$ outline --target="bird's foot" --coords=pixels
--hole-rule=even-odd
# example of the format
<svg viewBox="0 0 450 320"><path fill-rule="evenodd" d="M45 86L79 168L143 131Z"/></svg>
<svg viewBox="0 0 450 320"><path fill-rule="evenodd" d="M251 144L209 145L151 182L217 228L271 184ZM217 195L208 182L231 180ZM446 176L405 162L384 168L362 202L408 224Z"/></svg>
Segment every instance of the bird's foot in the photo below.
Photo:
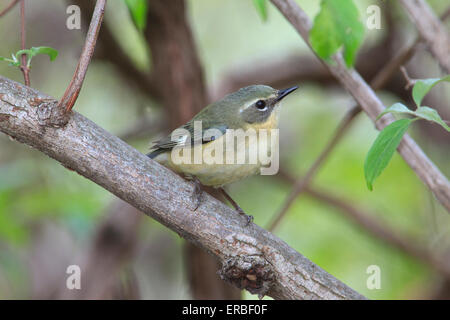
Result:
<svg viewBox="0 0 450 320"><path fill-rule="evenodd" d="M253 216L249 215L246 214L243 210L228 194L222 187L219 189L225 197L232 205L239 214L245 216L247 220L246 226L248 226L253 220L254 219Z"/></svg>

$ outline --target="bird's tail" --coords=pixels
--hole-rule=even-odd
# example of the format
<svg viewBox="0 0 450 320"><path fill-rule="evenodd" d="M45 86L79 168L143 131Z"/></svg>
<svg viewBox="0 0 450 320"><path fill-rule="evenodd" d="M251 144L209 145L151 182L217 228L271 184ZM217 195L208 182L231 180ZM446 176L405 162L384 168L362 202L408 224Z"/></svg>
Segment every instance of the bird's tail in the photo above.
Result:
<svg viewBox="0 0 450 320"><path fill-rule="evenodd" d="M157 157L160 154L165 152L167 150L161 149L157 149L153 151L147 154L146 154L149 158L153 159Z"/></svg>

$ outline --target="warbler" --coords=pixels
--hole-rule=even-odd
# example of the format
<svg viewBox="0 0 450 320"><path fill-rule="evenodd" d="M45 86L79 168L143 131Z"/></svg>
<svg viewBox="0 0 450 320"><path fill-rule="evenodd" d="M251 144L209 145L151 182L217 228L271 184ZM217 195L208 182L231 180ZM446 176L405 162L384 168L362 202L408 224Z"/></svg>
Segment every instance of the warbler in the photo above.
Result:
<svg viewBox="0 0 450 320"><path fill-rule="evenodd" d="M265 85L251 85L229 94L219 101L210 104L203 109L188 122L176 129L169 135L159 141L155 141L148 156L156 161L195 182L194 200L196 209L200 203L201 190L200 185L209 186L219 189L240 214L246 214L224 190L223 186L255 174L264 166L271 165L258 159L250 162L249 155L258 151L254 140L244 138L230 148L227 143L234 140L236 131L248 133L252 132L256 134L256 139L260 148L266 148L266 153L270 155L274 146L268 141L272 138L270 129L277 129L281 100L297 89L297 85L280 91ZM230 163L225 160L231 151L233 158L244 160L245 161ZM200 161L196 158L197 154L201 156ZM247 216L249 223L253 217ZM180 162L180 157L185 160Z"/></svg>

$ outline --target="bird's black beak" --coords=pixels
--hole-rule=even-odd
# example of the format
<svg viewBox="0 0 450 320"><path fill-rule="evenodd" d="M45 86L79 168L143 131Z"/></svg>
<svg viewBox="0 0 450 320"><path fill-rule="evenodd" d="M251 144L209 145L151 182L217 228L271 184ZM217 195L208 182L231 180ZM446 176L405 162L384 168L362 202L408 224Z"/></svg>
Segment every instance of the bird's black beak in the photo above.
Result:
<svg viewBox="0 0 450 320"><path fill-rule="evenodd" d="M294 86L286 89L283 89L278 91L278 95L276 99L276 102L280 101L289 94L298 89L298 86Z"/></svg>

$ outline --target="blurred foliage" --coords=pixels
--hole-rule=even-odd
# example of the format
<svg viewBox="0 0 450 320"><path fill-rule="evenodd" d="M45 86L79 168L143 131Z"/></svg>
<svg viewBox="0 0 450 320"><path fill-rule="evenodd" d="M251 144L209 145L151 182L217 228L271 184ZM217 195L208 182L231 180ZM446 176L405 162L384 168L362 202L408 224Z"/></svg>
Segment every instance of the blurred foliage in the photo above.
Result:
<svg viewBox="0 0 450 320"><path fill-rule="evenodd" d="M311 46L321 58L330 62L331 56L336 53L341 46L343 46L343 56L347 66L351 68L354 64L357 52L363 41L365 28L362 22L357 8L352 0L321 0L321 9L315 18L313 26L310 32L310 38Z"/></svg>
<svg viewBox="0 0 450 320"><path fill-rule="evenodd" d="M30 298L32 283L28 257L39 239L35 238L35 227L52 222L73 236L75 245L84 248L114 197L105 190L36 151L0 135L0 298ZM295 202L276 234L308 258L356 290L370 298L392 299L426 297L439 280L427 267L370 235L347 219L338 210L303 194ZM395 154L383 175L378 178L376 191L370 192L365 186L363 166L365 156L377 134L372 122L362 113L315 178L313 185L326 190L371 213L402 234L407 234L435 252L445 252L450 246L450 216L435 200L401 157ZM269 2L267 8L268 20L263 23L250 0L189 0L188 7L194 34L204 66L208 85L215 86L230 67L266 61L290 53L307 52L307 48L293 29ZM315 84L306 83L284 104L281 114L281 166L299 176L308 169L332 135L339 121L354 101L339 87L323 88ZM62 95L72 76L84 40L82 32L63 28L65 21L65 3L42 0L29 2L28 16L28 42L35 44L47 44L59 51L59 58L49 66L36 56L31 74L31 85L58 98ZM95 59L90 68L75 109L114 134L121 134L144 115L161 118L159 106L141 95L118 75L112 66ZM141 245L131 267L136 274L143 298L185 298L189 296L181 248L183 240L151 219L145 217L141 222ZM280 207L290 189L288 185L276 177L256 176L230 186L230 193L245 211L254 215L256 224L265 226ZM136 64L145 71L151 68L151 57L123 1L109 1L105 21ZM17 14L16 10L0 19L1 56L6 56L20 47ZM430 137L416 134L414 126L411 133L446 176L450 174L449 151L433 141ZM382 269L381 290L370 290L366 288L367 267L376 264ZM300 0L301 5L312 18L319 12L319 1ZM23 81L21 72L0 64L0 74L18 81ZM372 43L378 39L383 30L367 30L365 42ZM149 141L156 137L129 142L143 152L147 151ZM387 106L399 99L381 91L380 97ZM360 13L364 20L366 6L376 1L356 1ZM440 1L430 1L437 11L444 7ZM425 77L439 77L431 66ZM256 299L252 295L246 294L247 298Z"/></svg>

